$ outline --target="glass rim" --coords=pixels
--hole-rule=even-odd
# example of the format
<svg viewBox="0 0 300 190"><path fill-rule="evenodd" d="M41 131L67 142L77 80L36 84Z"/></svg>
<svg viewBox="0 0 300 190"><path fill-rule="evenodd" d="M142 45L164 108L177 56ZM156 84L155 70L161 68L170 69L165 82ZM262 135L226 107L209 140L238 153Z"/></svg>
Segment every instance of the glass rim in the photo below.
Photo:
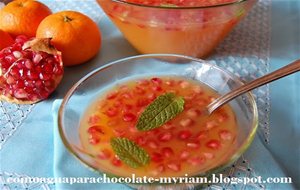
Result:
<svg viewBox="0 0 300 190"><path fill-rule="evenodd" d="M188 7L190 6L160 6L148 5L140 4L132 2L128 2L123 0L110 0L113 2L119 3L121 4L130 5L138 7L150 8L163 9L175 10L194 9L202 9L213 8L229 6L234 5L240 4L247 1L251 1L249 0L236 0L232 2L216 4L216 5L198 6Z"/></svg>
<svg viewBox="0 0 300 190"><path fill-rule="evenodd" d="M186 59L193 61L210 66L222 72L227 76L233 80L241 85L245 84L241 79L234 75L232 73L212 64L205 60L194 58L189 56L174 54L144 54L140 55L132 56L112 61L92 71L83 77L70 88L64 97L58 111L58 128L59 134L63 143L66 148L71 154L73 156L89 169L94 172L102 174L105 173L110 176L117 177L125 177L121 176L111 173L105 172L101 170L94 167L90 164L81 158L68 141L64 132L63 126L64 112L66 106L69 100L72 96L78 87L85 81L89 79L100 72L113 66L117 64L121 64L125 61L131 60L133 59L163 57L172 57ZM192 175L192 176L204 176L208 174L216 173L221 170L233 163L238 158L239 158L250 145L254 139L258 126L258 114L257 105L252 92L248 92L244 94L247 95L251 106L253 111L253 119L251 123L251 131L250 133L241 145L229 158L226 162L220 165L198 174ZM184 64L183 62L179 64Z"/></svg>

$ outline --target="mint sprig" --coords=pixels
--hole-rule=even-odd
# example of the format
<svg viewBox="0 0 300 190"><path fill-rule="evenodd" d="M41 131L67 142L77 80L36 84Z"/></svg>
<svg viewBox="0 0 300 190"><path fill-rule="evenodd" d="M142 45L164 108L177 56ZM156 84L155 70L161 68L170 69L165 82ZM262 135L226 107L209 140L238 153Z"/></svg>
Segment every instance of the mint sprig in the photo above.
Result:
<svg viewBox="0 0 300 190"><path fill-rule="evenodd" d="M115 153L119 158L121 160L126 164L130 166L130 167L137 168L145 165L149 163L150 159L150 157L146 151L142 148L132 141L126 138L116 137L118 138L112 138L110 143L111 143L112 148Z"/></svg>
<svg viewBox="0 0 300 190"><path fill-rule="evenodd" d="M167 93L163 95L162 95L157 98L149 105L147 107L144 111L139 118L136 126L138 130L143 131L147 131L159 127L165 123L172 119L184 110L184 102L185 104L183 97L178 97L173 93Z"/></svg>

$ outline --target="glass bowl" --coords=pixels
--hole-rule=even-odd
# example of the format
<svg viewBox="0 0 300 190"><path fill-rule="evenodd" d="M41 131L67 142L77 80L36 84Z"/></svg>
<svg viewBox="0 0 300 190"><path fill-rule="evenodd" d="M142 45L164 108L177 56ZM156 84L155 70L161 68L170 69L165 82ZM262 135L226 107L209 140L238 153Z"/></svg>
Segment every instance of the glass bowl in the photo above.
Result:
<svg viewBox="0 0 300 190"><path fill-rule="evenodd" d="M147 54L156 53L161 53L180 54L200 58L204 58L211 54L216 47L230 32L236 25L251 9L258 0L232 0L231 3L220 4L212 6L186 7L163 6L163 7L135 4L120 0L97 0L98 3L113 22L123 34L128 41L141 53Z"/></svg>
<svg viewBox="0 0 300 190"><path fill-rule="evenodd" d="M113 172L104 170L97 165L95 158L91 157L82 147L79 134L80 121L86 110L95 99L105 92L110 87L114 87L119 81L139 77L164 76L169 75L174 76L183 76L193 80L202 82L215 90L218 94L222 95L243 84L240 79L216 66L206 61L185 56L172 54L151 54L147 55L141 55L118 60L101 67L88 74L76 83L68 92L64 98L59 110L58 121L59 131L62 141L69 151L85 165L100 173L105 173L111 176L117 176ZM255 135L258 123L257 107L254 99L252 93L247 93L230 102L232 108L236 116L238 127L236 139L236 147L224 161L218 163L203 171L199 171L196 176L206 176L212 173L215 173L237 160L248 147L252 141Z"/></svg>

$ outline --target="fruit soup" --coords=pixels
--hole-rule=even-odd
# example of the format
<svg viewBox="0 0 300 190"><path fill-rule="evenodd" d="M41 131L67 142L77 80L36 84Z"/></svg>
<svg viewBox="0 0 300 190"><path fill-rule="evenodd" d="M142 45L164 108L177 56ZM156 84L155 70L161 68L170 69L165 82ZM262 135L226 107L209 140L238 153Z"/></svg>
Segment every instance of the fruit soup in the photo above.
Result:
<svg viewBox="0 0 300 190"><path fill-rule="evenodd" d="M193 1L185 0L181 1L173 0L142 1L138 0L126 0L127 2L145 5L166 7L170 8L153 8L116 3L111 0L97 0L106 13L123 34L128 41L141 53L172 53L185 55L202 58L207 57L218 44L222 41L238 22L252 6L254 1L250 0L246 3L240 3L237 5L230 5L211 8L185 9L173 9L169 7L185 7L208 6L233 2L235 0L211 0Z"/></svg>
<svg viewBox="0 0 300 190"><path fill-rule="evenodd" d="M209 116L203 112L205 106L219 96L214 90L203 84L192 80L176 76L165 76L153 78L140 78L120 83L99 97L88 108L81 120L79 133L83 149L95 158L95 164L100 170L120 176L131 176L129 175L158 177L165 176L184 176L184 174L194 175L206 171L223 163L229 158L236 149L236 137L238 128L234 112L229 105L225 105ZM171 100L169 104L165 102Z"/></svg>

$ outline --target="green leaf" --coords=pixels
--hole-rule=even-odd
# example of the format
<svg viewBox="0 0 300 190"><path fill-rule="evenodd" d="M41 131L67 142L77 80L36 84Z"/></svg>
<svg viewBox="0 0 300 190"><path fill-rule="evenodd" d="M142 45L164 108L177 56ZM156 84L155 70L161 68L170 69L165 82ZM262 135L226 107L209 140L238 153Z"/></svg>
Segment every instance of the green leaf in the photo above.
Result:
<svg viewBox="0 0 300 190"><path fill-rule="evenodd" d="M142 148L132 141L126 138L122 138L118 137L119 138L112 138L110 143L111 143L112 148L115 153L119 158L121 160L125 163L131 167L135 168L143 166L149 163L150 159L150 157L146 151Z"/></svg>
<svg viewBox="0 0 300 190"><path fill-rule="evenodd" d="M153 129L159 127L173 118L183 111L184 107L184 102L185 104L183 97L176 97L174 93L167 93L165 94L160 96L153 101L144 111L139 118L137 124L137 129L141 131L145 131Z"/></svg>

